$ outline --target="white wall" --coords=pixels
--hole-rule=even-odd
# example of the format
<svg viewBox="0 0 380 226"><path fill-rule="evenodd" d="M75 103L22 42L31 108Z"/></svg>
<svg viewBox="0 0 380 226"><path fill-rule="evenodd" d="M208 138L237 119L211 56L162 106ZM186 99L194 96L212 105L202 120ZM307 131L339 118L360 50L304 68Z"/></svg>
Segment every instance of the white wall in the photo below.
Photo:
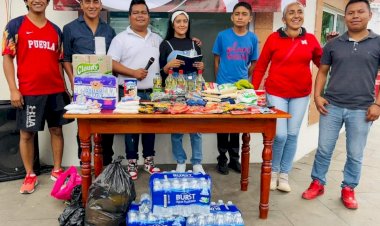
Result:
<svg viewBox="0 0 380 226"><path fill-rule="evenodd" d="M296 157L297 160L317 147L318 128L317 125L308 127L307 122L308 115L305 115L300 134L299 141L299 146ZM78 165L76 137L76 123L72 123L64 127L65 145L63 162L63 166ZM170 136L165 134L156 135L156 163L174 163L171 152ZM218 153L216 149L216 134L203 134L203 147L204 163L215 163ZM52 10L52 4L49 4L47 12L47 17L52 21L62 28L62 26L77 17L77 12L61 12ZM51 157L50 138L48 132L39 132L40 150L41 162L48 164L52 163ZM251 162L261 162L261 152L263 147L262 142L262 136L258 134L251 134ZM12 1L12 18L27 13L23 1ZM2 69L0 72L0 99L9 99L9 93L7 84ZM124 155L124 143L121 136L117 134L114 143L115 156L120 155ZM6 23L5 10L5 5L4 1L0 1L0 27L3 29ZM305 15L311 15L315 15L315 10L316 0L308 0ZM309 32L314 32L314 16L305 18L305 26ZM276 13L274 20L274 30L282 26L281 17L281 13ZM187 151L189 158L191 157L189 135L184 135L184 146ZM2 65L2 57L0 62Z"/></svg>
<svg viewBox="0 0 380 226"><path fill-rule="evenodd" d="M374 3L372 4L371 5L372 13L373 13L371 21L369 23L368 27L374 31L375 33L380 34L380 3Z"/></svg>

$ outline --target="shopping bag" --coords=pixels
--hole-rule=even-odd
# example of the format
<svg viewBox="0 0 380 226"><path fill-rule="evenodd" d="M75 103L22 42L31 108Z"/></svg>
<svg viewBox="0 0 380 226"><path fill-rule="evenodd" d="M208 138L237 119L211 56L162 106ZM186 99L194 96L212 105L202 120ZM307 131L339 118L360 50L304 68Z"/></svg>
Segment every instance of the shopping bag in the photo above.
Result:
<svg viewBox="0 0 380 226"><path fill-rule="evenodd" d="M80 185L81 183L81 177L78 173L76 168L73 166L71 166L64 172L59 176L54 184L53 188L51 192L51 196L55 197L56 199L65 200L70 200L71 198L71 194L75 186Z"/></svg>

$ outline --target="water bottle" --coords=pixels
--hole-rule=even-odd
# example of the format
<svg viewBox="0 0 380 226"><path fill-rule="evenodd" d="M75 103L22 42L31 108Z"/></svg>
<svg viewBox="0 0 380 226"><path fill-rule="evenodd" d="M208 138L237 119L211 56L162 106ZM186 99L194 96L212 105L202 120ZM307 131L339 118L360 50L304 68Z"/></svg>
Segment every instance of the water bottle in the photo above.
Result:
<svg viewBox="0 0 380 226"><path fill-rule="evenodd" d="M232 217L234 224L234 226L244 226L244 222L242 216L240 212L234 212L233 214L232 212Z"/></svg>
<svg viewBox="0 0 380 226"><path fill-rule="evenodd" d="M175 190L179 190L181 187L180 181L178 179L174 179L172 182L172 188Z"/></svg>
<svg viewBox="0 0 380 226"><path fill-rule="evenodd" d="M197 224L197 220L195 216L193 215L191 215L191 216L187 218L186 225L187 226L196 226Z"/></svg>
<svg viewBox="0 0 380 226"><path fill-rule="evenodd" d="M138 216L137 212L133 211L130 211L128 214L128 222L130 223L134 223L138 221Z"/></svg>
<svg viewBox="0 0 380 226"><path fill-rule="evenodd" d="M152 214L154 213L149 213L148 216L148 221L151 222L155 222L157 219L157 217Z"/></svg>
<svg viewBox="0 0 380 226"><path fill-rule="evenodd" d="M141 222L145 222L147 218L147 215L144 213L139 213L138 216L138 220Z"/></svg>
<svg viewBox="0 0 380 226"><path fill-rule="evenodd" d="M163 188L163 186L160 180L159 179L155 179L153 183L153 190L156 191L161 191Z"/></svg>
<svg viewBox="0 0 380 226"><path fill-rule="evenodd" d="M213 225L216 223L214 221L215 219L213 214L208 214L207 213L206 218L207 225Z"/></svg>
<svg viewBox="0 0 380 226"><path fill-rule="evenodd" d="M184 177L181 181L181 186L183 191L187 191L189 187L189 184L187 179L185 178Z"/></svg>
<svg viewBox="0 0 380 226"><path fill-rule="evenodd" d="M197 180L196 179L192 179L189 183L191 185L189 185L191 189L196 190L200 188L200 187Z"/></svg>
<svg viewBox="0 0 380 226"><path fill-rule="evenodd" d="M217 213L215 217L215 225L221 226L224 225L225 220L224 218L224 214L222 213Z"/></svg>
<svg viewBox="0 0 380 226"><path fill-rule="evenodd" d="M198 221L197 225L200 226L206 226L207 224L206 219L204 215L199 215L198 217Z"/></svg>
<svg viewBox="0 0 380 226"><path fill-rule="evenodd" d="M201 177L203 178L200 178L200 185L202 189L201 194L201 195L205 195L205 196L209 195L209 187L207 182L205 178Z"/></svg>
<svg viewBox="0 0 380 226"><path fill-rule="evenodd" d="M152 201L150 195L146 193L143 193L140 198L140 202L139 211L141 213L147 213L151 212L152 205Z"/></svg>
<svg viewBox="0 0 380 226"><path fill-rule="evenodd" d="M233 217L231 212L226 212L224 216L224 221L226 225L233 225L234 223L234 217Z"/></svg>

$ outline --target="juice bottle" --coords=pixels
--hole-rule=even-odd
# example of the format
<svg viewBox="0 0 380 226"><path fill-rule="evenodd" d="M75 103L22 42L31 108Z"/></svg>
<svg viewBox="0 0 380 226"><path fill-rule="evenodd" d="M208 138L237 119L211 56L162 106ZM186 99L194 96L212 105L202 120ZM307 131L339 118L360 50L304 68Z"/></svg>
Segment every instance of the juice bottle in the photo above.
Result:
<svg viewBox="0 0 380 226"><path fill-rule="evenodd" d="M179 89L185 91L186 91L186 81L183 75L183 70L179 70L179 74L177 78L177 87L176 85L177 89Z"/></svg>
<svg viewBox="0 0 380 226"><path fill-rule="evenodd" d="M161 73L156 73L155 77L153 79L153 92L161 92L162 90L162 78L160 74Z"/></svg>
<svg viewBox="0 0 380 226"><path fill-rule="evenodd" d="M165 93L172 93L175 88L176 88L177 84L176 80L173 76L173 71L171 68L169 71L168 77L166 78L165 85Z"/></svg>
<svg viewBox="0 0 380 226"><path fill-rule="evenodd" d="M198 75L196 79L196 90L197 92L201 92L204 88L205 81L202 74L203 74L202 70L198 70Z"/></svg>

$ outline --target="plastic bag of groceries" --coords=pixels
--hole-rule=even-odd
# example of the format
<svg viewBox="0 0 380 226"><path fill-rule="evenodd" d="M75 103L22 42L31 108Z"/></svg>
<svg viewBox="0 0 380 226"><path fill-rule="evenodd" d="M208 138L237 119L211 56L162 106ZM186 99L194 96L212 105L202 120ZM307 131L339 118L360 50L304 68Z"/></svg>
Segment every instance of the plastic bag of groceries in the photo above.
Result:
<svg viewBox="0 0 380 226"><path fill-rule="evenodd" d="M85 211L82 204L82 191L81 193L82 188L80 184L73 189L71 196L70 204L64 209L63 213L59 216L58 220L60 226L84 226Z"/></svg>
<svg viewBox="0 0 380 226"><path fill-rule="evenodd" d="M136 197L136 193L133 181L130 177L127 170L121 165L122 157L119 157L105 168L101 174L95 179L94 183L90 186L86 209L85 225L92 226L98 225L101 226L106 226L125 225L125 217L131 203Z"/></svg>

